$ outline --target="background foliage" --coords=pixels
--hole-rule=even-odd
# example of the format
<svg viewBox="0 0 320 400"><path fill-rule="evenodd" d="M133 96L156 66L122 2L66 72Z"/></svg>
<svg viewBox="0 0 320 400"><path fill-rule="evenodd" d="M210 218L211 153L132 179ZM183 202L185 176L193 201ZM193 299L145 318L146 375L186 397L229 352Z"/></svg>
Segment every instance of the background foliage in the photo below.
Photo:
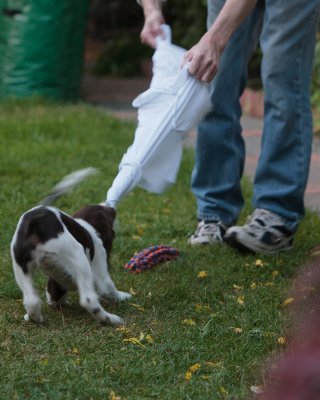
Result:
<svg viewBox="0 0 320 400"><path fill-rule="evenodd" d="M189 48L195 44L206 31L207 1L205 0L179 0L175 1L172 1L164 5L164 14L167 21L172 27L173 37L173 41L182 47Z"/></svg>
<svg viewBox="0 0 320 400"><path fill-rule="evenodd" d="M141 74L141 60L146 59L150 61L153 50L141 44L139 35L143 25L143 14L141 9L134 1L129 8L123 1L119 0L116 7L112 6L113 2L106 2L102 0L94 0L91 4L91 8L89 16L88 35L97 40L101 40L105 42L104 48L93 67L92 72L99 76L128 77L136 76ZM194 45L206 31L207 0L176 0L163 3L163 11L166 21L172 28L173 42L187 49ZM256 88L260 88L260 67L261 53L258 49L254 54L249 66L249 84Z"/></svg>
<svg viewBox="0 0 320 400"><path fill-rule="evenodd" d="M129 8L124 0L117 0L117 12L113 5L112 13L110 7L112 1L107 3L103 0L92 0L89 22L89 35L104 40L106 44L93 69L94 74L127 77L141 74L140 59L150 59L153 51L140 43L139 35L143 24L143 14L141 9L134 0ZM166 22L172 26L173 42L188 49L197 42L206 30L207 0L175 0L168 2L163 2L163 9ZM320 43L318 37L314 65L314 70L311 84L312 104L316 109L320 103ZM261 89L260 68L262 53L259 47L254 53L248 67L248 86L257 89Z"/></svg>

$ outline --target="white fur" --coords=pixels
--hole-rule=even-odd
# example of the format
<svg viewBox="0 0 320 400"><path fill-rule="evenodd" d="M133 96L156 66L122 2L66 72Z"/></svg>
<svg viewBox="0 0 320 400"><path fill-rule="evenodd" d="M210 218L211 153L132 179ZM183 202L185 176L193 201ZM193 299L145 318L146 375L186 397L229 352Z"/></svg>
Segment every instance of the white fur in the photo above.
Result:
<svg viewBox="0 0 320 400"><path fill-rule="evenodd" d="M17 243L17 233L25 215L21 216L11 243L11 253L15 277L18 285L23 293L23 302L27 313L23 319L43 323L43 318L41 311L41 300L33 284L33 275L37 268L68 290L78 289L80 304L99 322L113 324L123 324L123 320L118 316L105 311L99 302L99 297L120 300L130 299L131 295L117 290L108 272L107 257L105 248L92 226L82 219L76 219L90 234L93 239L95 254L91 263L89 254L85 254L82 246L70 233L64 225L64 233L42 244L38 244L32 254L32 259L29 263L27 274L15 260L14 248ZM59 212L54 207L46 207L53 212L63 225ZM48 292L47 297L49 304L55 305ZM60 304L66 302L66 296L62 296Z"/></svg>

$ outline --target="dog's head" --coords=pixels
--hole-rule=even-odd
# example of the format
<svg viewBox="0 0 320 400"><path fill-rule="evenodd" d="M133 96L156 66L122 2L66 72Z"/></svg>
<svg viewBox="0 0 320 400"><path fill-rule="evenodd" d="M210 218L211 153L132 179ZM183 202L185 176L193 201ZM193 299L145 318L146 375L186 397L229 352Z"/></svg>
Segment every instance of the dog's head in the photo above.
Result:
<svg viewBox="0 0 320 400"><path fill-rule="evenodd" d="M77 212L72 216L75 218L80 218L84 220L90 224L95 229L103 243L108 255L110 254L112 248L112 244L115 234L113 228L114 221L116 216L116 212L114 208L109 207L100 205L88 205Z"/></svg>

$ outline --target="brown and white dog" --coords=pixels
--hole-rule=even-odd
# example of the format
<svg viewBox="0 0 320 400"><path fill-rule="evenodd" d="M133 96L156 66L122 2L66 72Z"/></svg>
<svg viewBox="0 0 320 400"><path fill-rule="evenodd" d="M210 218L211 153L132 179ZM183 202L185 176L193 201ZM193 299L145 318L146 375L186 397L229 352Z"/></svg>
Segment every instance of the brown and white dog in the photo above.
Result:
<svg viewBox="0 0 320 400"><path fill-rule="evenodd" d="M130 294L117 290L108 273L108 260L114 236L113 225L116 213L114 209L103 205L90 205L83 208L71 216L56 208L49 206L53 201L94 171L91 169L85 169L69 175L54 188L52 193L37 206L26 212L21 216L11 243L11 253L15 277L18 285L23 293L23 302L27 313L23 319L39 323L43 322L40 297L33 285L33 273L38 269L49 277L46 291L49 304L54 305L65 304L68 290L78 290L80 303L97 321L110 324L123 324L123 320L119 316L106 312L99 302L99 297L117 300L124 300L130 298Z"/></svg>

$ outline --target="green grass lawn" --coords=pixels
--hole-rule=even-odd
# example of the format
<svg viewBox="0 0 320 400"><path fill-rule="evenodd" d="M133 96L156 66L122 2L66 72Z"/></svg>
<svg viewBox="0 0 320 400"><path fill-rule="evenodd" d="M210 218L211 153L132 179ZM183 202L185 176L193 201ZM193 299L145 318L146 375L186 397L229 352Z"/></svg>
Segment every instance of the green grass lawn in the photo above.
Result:
<svg viewBox="0 0 320 400"><path fill-rule="evenodd" d="M102 111L83 105L60 105L31 103L7 103L0 107L0 185L1 254L0 289L0 399L7 399L153 399L249 399L251 385L263 384L262 372L265 361L283 347L278 338L285 337L290 320L283 305L295 274L311 253L311 249L320 242L320 220L314 215L308 214L297 235L294 250L274 257L245 256L225 246L192 248L187 245L187 238L196 227L195 201L189 187L194 152L186 149L177 184L162 196L154 196L136 188L119 206L115 240L113 249L111 275L119 289L134 292L132 300L126 303L105 305L106 309L123 317L127 323L124 329L98 325L79 305L77 293L70 295L70 305L57 311L45 304L45 278L39 275L36 282L42 294L45 323L41 326L24 322L21 295L13 276L9 251L9 245L18 219L22 212L38 203L56 182L73 170L90 166L99 168L101 173L92 177L57 202L57 206L70 213L89 203L101 203L115 175L123 152L132 141L135 125L111 118ZM141 274L128 273L123 267L136 251L155 244L167 244L178 248L181 254L176 261L163 264ZM250 212L251 186L245 181L243 186L248 204L241 218Z"/></svg>

